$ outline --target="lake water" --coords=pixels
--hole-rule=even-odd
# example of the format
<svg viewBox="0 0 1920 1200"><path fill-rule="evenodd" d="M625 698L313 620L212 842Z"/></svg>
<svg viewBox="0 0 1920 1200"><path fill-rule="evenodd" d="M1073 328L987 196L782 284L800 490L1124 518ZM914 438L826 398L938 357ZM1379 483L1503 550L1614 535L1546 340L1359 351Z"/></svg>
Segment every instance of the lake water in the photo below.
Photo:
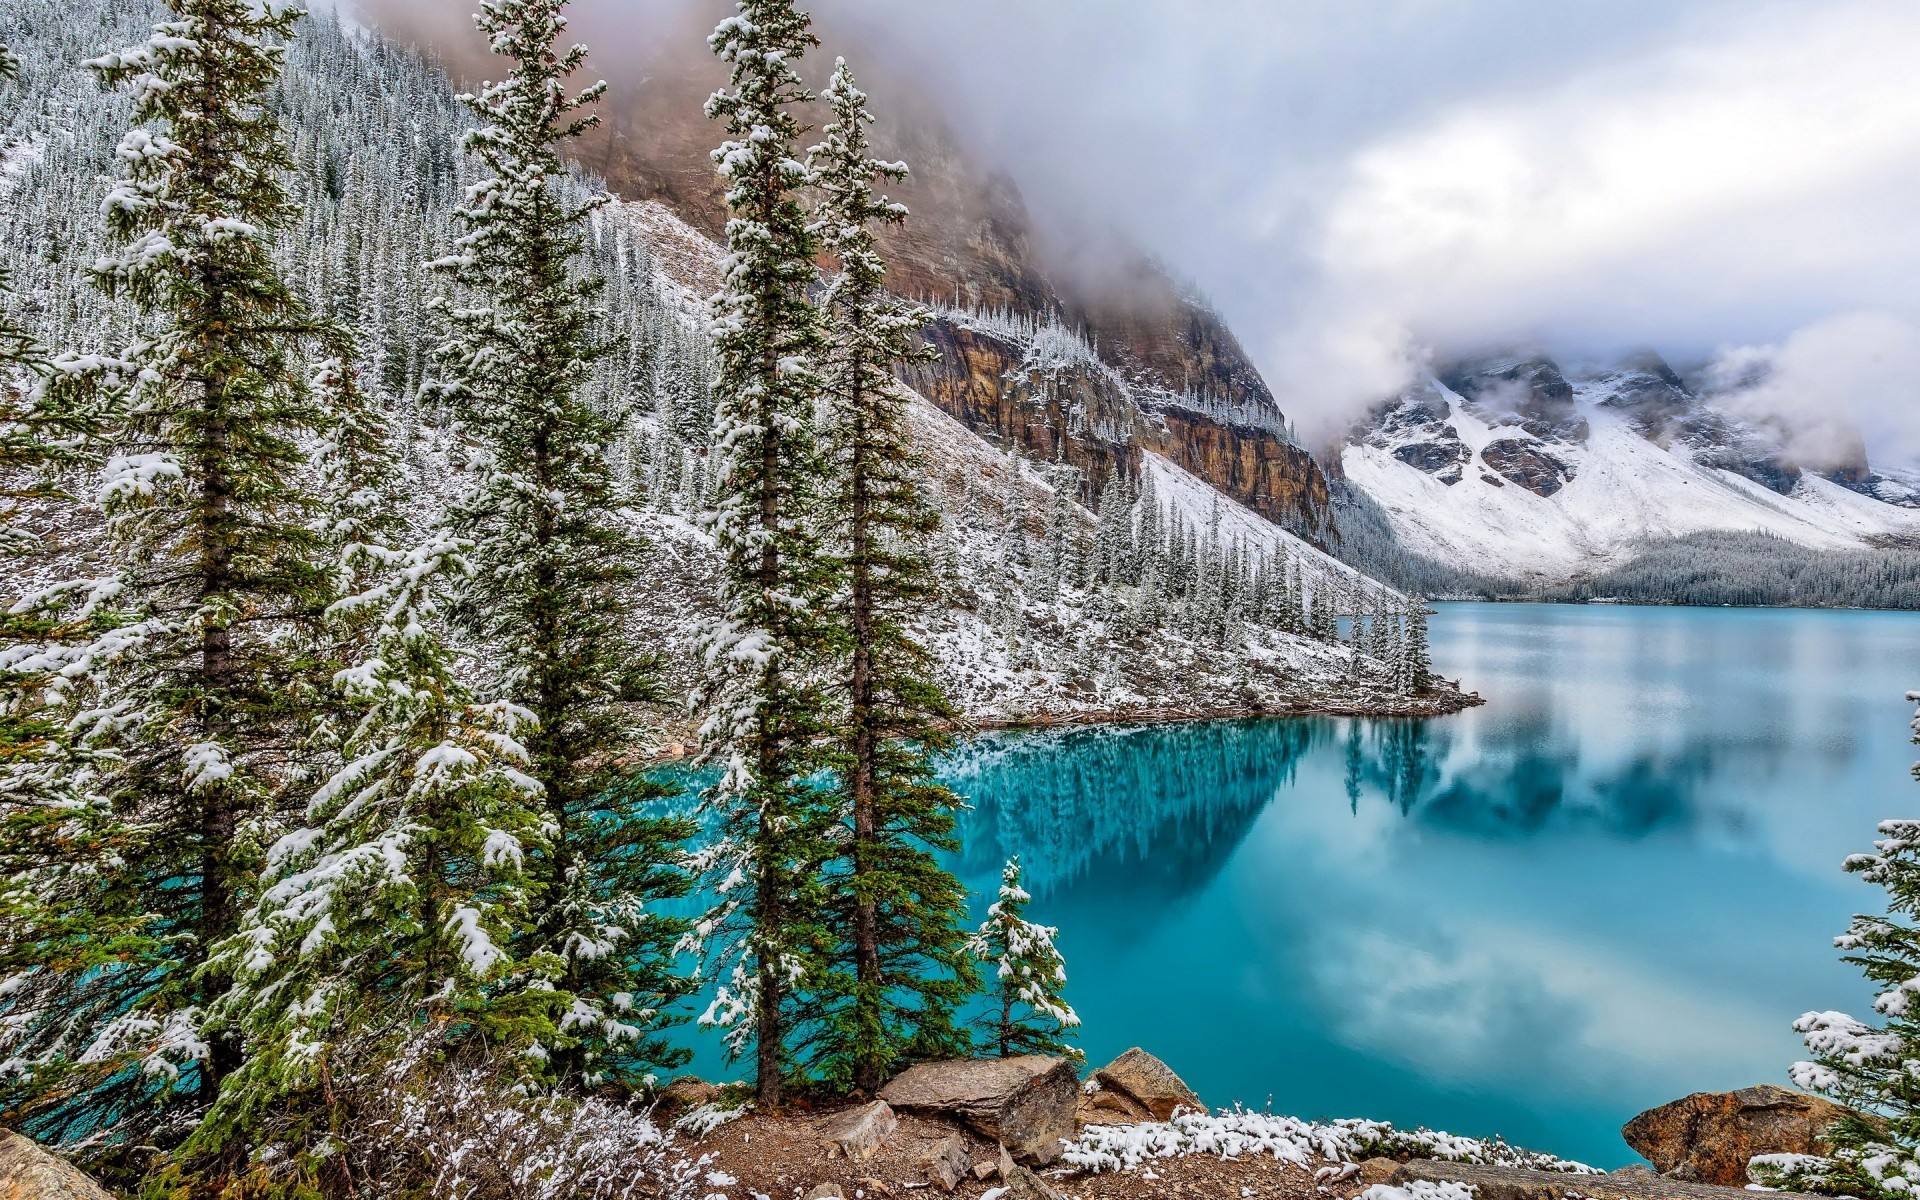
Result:
<svg viewBox="0 0 1920 1200"><path fill-rule="evenodd" d="M1448 604L1432 622L1435 668L1488 698L1487 706L1432 721L1275 720L979 738L954 758L946 779L972 801L960 874L976 893L990 895L1001 860L1017 852L1028 866L1033 918L1057 925L1089 1059L1096 1063L1136 1043L1163 1057L1214 1106L1235 1102L1311 1117L1365 1116L1507 1139L1611 1168L1634 1159L1617 1130L1634 1112L1690 1092L1782 1081L1799 1048L1789 1022L1805 1009L1868 1010L1870 992L1830 945L1853 911L1878 904L1877 890L1840 871L1842 857L1867 845L1879 818L1920 809L1904 692L1920 686L1920 615L1813 611Z"/></svg>

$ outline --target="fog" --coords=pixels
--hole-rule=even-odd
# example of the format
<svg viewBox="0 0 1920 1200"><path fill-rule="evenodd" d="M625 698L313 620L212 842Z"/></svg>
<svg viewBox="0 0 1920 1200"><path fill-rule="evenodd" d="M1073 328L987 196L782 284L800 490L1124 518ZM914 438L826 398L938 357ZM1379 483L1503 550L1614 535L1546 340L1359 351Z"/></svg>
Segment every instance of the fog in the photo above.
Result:
<svg viewBox="0 0 1920 1200"><path fill-rule="evenodd" d="M1816 428L1831 417L1860 420L1877 452L1920 452L1920 405L1913 404L1920 312L1920 8L1905 0L1373 0L839 0L817 0L823 25L858 37L849 57L872 56L932 95L956 130L1014 177L1041 226L1065 237L1111 227L1155 254L1215 301L1289 410L1311 431L1402 385L1425 356L1523 344L1583 358L1649 345L1681 364L1715 363L1769 381L1746 400ZM578 0L577 27L610 79L705 54L685 0ZM384 22L471 39L457 2L389 0Z"/></svg>

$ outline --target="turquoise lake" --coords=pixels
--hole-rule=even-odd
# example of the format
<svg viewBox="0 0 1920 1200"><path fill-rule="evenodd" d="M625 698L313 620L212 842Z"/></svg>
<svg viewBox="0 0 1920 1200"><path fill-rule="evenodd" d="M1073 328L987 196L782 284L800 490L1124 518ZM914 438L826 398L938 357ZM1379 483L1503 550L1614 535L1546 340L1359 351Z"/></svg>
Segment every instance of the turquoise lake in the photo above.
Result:
<svg viewBox="0 0 1920 1200"><path fill-rule="evenodd" d="M1444 604L1432 624L1436 669L1488 698L1485 707L1430 721L1272 720L980 737L954 756L945 778L971 801L959 871L976 893L990 893L1002 859L1017 852L1028 868L1033 918L1058 926L1088 1058L1097 1063L1136 1043L1163 1057L1214 1106L1237 1102L1310 1117L1365 1116L1508 1140L1611 1168L1636 1159L1617 1131L1634 1112L1691 1092L1781 1081L1800 1049L1789 1022L1808 1008L1868 1011L1870 992L1830 945L1853 911L1878 905L1878 891L1841 871L1843 856L1868 846L1879 818L1920 809L1904 693L1920 686L1920 615L1821 611Z"/></svg>

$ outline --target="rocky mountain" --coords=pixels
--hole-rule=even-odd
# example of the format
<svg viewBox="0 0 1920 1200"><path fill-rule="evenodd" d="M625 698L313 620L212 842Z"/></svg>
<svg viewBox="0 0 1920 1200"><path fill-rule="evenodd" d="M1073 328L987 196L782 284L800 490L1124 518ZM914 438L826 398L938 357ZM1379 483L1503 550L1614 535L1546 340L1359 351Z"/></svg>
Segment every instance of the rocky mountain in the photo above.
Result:
<svg viewBox="0 0 1920 1200"><path fill-rule="evenodd" d="M1411 556L1524 585L1558 583L1623 562L1662 540L1714 532L1755 532L1816 550L1847 551L1920 540L1920 495L1907 482L1872 469L1863 446L1817 469L1797 461L1785 430L1741 415L1648 351L1617 362L1565 366L1538 352L1497 355L1443 364L1419 384L1377 406L1354 427L1336 457L1348 523L1360 512L1384 522L1398 548Z"/></svg>
<svg viewBox="0 0 1920 1200"><path fill-rule="evenodd" d="M1224 331L1196 304L1167 329L1114 339L1059 310L970 303L942 306L934 337L944 357L915 379L914 428L944 519L935 544L944 602L921 630L961 711L978 724L1278 711L1439 712L1470 702L1450 685L1422 686L1393 664L1409 622L1406 599L1277 525L1325 517L1326 483ZM427 390L440 331L429 301L444 288L425 265L447 250L473 168L456 150L469 118L446 77L393 41L320 13L302 24L273 104L297 166L289 182L300 216L276 237L278 265L299 297L358 333L363 379L390 410L411 472L402 489L422 530L433 526L476 468L458 419ZM710 231L663 202L620 197L592 219L583 265L608 281L593 336L609 350L597 363L587 391L622 427L606 451L615 466L624 516L642 527L651 543L642 621L677 684L694 673L693 630L712 614L718 554L696 519L714 498L706 299L718 289L724 256ZM163 10L152 0L28 0L0 8L0 37L23 57L22 80L0 84L0 255L17 269L0 308L57 351L112 349L137 336L142 317L125 296L102 297L86 270L107 247L97 206L130 116L125 95L102 93L81 62L142 38ZM103 564L97 512L58 510L36 526L48 552L0 589L0 604L37 583L96 572ZM1193 348L1195 372L1253 380L1241 389L1172 386L1160 335ZM1334 616L1360 613L1361 648L1338 637ZM568 185L582 196L604 185L585 171Z"/></svg>
<svg viewBox="0 0 1920 1200"><path fill-rule="evenodd" d="M1326 532L1329 499L1323 471L1293 438L1271 392L1224 320L1165 267L1114 234L1080 231L1070 241L1049 233L1030 211L1016 183L958 134L925 84L884 66L898 57L866 44L859 28L816 17L823 48L804 71L823 78L837 52L846 54L876 104L875 152L907 161L913 174L893 191L913 215L882 237L892 291L940 305L943 320L933 334L943 358L916 381L921 393L976 432L1042 460L1062 459L1079 468L1082 500L1097 497L1117 465L1137 479L1143 450L1160 454L1272 521L1316 539ZM702 101L725 80L724 67L704 51L704 35L732 6L707 0L660 14L647 27L597 26L585 16L579 32L597 48L594 66L612 82L605 129L584 147L580 160L626 200L659 202L700 232L717 239L725 225L723 198L708 155L721 131L702 115ZM427 44L458 75L483 77L489 64L464 20L467 0L412 0L370 6L383 30ZM1078 341L1093 352L1064 365L1034 355L1034 339L1043 333L1050 342Z"/></svg>

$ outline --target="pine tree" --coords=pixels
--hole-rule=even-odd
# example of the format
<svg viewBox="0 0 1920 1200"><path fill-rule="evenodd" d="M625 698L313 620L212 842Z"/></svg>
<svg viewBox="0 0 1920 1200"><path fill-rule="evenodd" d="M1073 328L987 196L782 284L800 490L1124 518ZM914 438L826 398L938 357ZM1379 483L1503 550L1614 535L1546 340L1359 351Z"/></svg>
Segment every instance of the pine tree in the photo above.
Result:
<svg viewBox="0 0 1920 1200"><path fill-rule="evenodd" d="M795 149L803 128L795 111L811 99L795 68L815 40L807 17L786 0L740 0L738 14L721 22L708 42L731 69L729 86L707 101L708 116L726 121L729 137L714 153L731 209L725 282L712 310L717 369L715 438L721 480L710 525L723 558L720 619L703 637L702 750L725 769L706 799L721 836L704 857L722 882L720 903L705 921L725 978L702 1022L726 1028L732 1054L754 1048L757 1097L763 1108L780 1105L788 1066L789 1021L797 987L830 951L830 932L818 866L828 858L826 807L807 780L822 764L821 740L834 723L822 676L834 657L834 628L821 617L833 580L814 516L824 484L811 420L821 384L815 369L822 347L818 315L809 298L819 241L796 192L811 180Z"/></svg>
<svg viewBox="0 0 1920 1200"><path fill-rule="evenodd" d="M1080 1019L1061 996L1066 979L1063 959L1053 942L1058 930L1027 921L1023 915L1031 897L1021 885L1021 870L1017 857L1006 864L998 894L971 943L973 954L988 966L990 1007L979 1023L988 1046L1000 1057L1032 1053L1081 1058L1081 1052L1067 1041Z"/></svg>
<svg viewBox="0 0 1920 1200"><path fill-rule="evenodd" d="M339 686L363 714L345 741L346 763L312 795L304 825L282 836L269 850L260 893L235 935L218 947L212 963L236 982L215 1008L215 1023L243 1033L246 1063L223 1081L218 1102L186 1149L214 1154L244 1137L259 1171L288 1186L328 1172L328 1135L340 1121L366 1117L337 1111L327 1079L367 1070L367 1057L421 1041L423 1027L441 1047L470 1036L507 1055L557 1041L553 1020L571 998L547 989L500 986L522 968L513 958L517 935L530 921L528 858L550 831L537 782L523 772L530 756L516 738L532 715L506 702L477 703L456 679L454 657L436 631L442 592L468 570L464 541L437 534L407 551L359 542L348 549L342 569L360 573L370 558L380 566L373 586L338 602L329 615L350 630L373 617L365 660L340 673Z"/></svg>
<svg viewBox="0 0 1920 1200"><path fill-rule="evenodd" d="M21 980L12 997L16 1048L64 1080L42 1109L29 1097L10 1113L58 1139L81 1131L105 1145L168 1128L184 1099L204 1103L240 1060L236 1039L204 1033L206 1007L226 986L207 953L234 930L257 853L288 781L301 776L312 662L288 650L310 644L323 582L299 442L329 424L308 386L299 343L327 329L308 314L276 271L271 237L295 219L282 179L290 163L276 120L261 107L277 81L296 13L237 0L171 0L172 15L146 44L89 63L104 84L132 86L134 127L118 148L129 175L110 190L104 209L119 250L94 268L111 301L133 304L148 335L118 359L67 358L63 381L117 416L101 499L109 514L115 568L110 625L66 670L86 683L89 708L73 718L92 747L115 757L96 785L104 829L85 849L111 852L14 878L17 884L63 898L65 917L53 927L9 931L9 946L33 946L45 965Z"/></svg>
<svg viewBox="0 0 1920 1200"><path fill-rule="evenodd" d="M683 926L653 906L687 890L677 843L691 831L684 822L649 817L646 805L663 793L622 766L639 740L631 705L656 697L655 656L636 643L626 624L642 547L614 515L614 473L606 455L619 423L582 396L606 347L592 340L593 306L605 280L573 269L588 247L584 226L606 196L578 198L569 185L559 149L598 123L585 109L602 97L604 83L571 92L568 80L585 64L585 47L557 48L566 24L563 0L482 0L475 23L511 67L503 80L463 99L483 122L462 143L487 171L456 214L466 227L453 255L434 264L454 278L472 302L446 310L452 333L438 353L445 377L435 388L485 447L477 482L455 507L455 532L471 540L474 570L455 607L468 636L488 649L491 696L531 713L525 740L553 833L527 867L541 893L533 944L565 965L551 983L572 998L555 1064L577 1083L645 1083L654 1068L681 1060L650 1034L690 986L669 969Z"/></svg>
<svg viewBox="0 0 1920 1200"><path fill-rule="evenodd" d="M903 1058L958 1056L968 1044L953 1015L976 981L962 927L966 892L935 855L959 848L954 825L959 798L934 780L933 756L951 744L945 726L956 714L933 678L933 658L911 633L912 622L936 602L938 582L926 547L940 521L923 492L907 425L907 394L895 380L899 369L934 356L920 337L930 314L884 293L885 264L875 249L875 228L904 221L905 209L873 191L875 181L904 179L906 167L869 157L867 102L842 58L822 96L834 116L808 158L822 198L815 220L839 269L822 300L828 346L823 364L832 486L826 505L845 591L836 611L848 648L836 758L845 850L844 879L834 880L843 965L835 972L816 1050L828 1078L873 1094Z"/></svg>
<svg viewBox="0 0 1920 1200"><path fill-rule="evenodd" d="M1850 855L1844 869L1885 890L1885 915L1857 915L1835 943L1880 991L1873 1004L1884 1023L1874 1026L1837 1011L1807 1012L1794 1023L1812 1057L1791 1067L1796 1086L1828 1096L1862 1116L1845 1117L1823 1132L1832 1149L1827 1156L1756 1162L1756 1181L1776 1188L1885 1200L1910 1196L1920 1183L1920 1086L1912 1066L1920 1051L1920 1005L1915 1002L1920 961L1920 821L1896 819L1881 822L1872 853ZM1920 715L1913 720L1913 741L1920 744Z"/></svg>
<svg viewBox="0 0 1920 1200"><path fill-rule="evenodd" d="M110 941L141 920L137 913L118 911L118 929L97 898L98 871L121 852L115 841L127 834L95 789L100 763L67 723L68 668L84 656L96 627L96 601L112 590L75 581L35 593L0 597L0 976L13 982L9 998L0 1001L0 1055L14 1065L0 1080L0 1118L14 1124L20 1112L44 1108L78 1066L75 1036L90 1032L83 1015L61 1011L71 1001L74 972L57 968L63 956L79 954L95 939ZM84 524L82 505L59 483L59 475L88 462L104 413L58 380L83 365L70 359L55 367L31 333L0 319L0 558L11 579L26 579L29 560L53 553L51 541L24 520L23 505L57 513L61 524ZM19 63L7 47L0 45L0 80L15 77ZM0 294L11 285L7 264L0 261Z"/></svg>
<svg viewBox="0 0 1920 1200"><path fill-rule="evenodd" d="M1412 599L1407 621L1406 643L1407 671L1410 692L1417 695L1426 693L1431 687L1435 677L1432 671L1427 626L1428 610L1424 599L1417 596Z"/></svg>

